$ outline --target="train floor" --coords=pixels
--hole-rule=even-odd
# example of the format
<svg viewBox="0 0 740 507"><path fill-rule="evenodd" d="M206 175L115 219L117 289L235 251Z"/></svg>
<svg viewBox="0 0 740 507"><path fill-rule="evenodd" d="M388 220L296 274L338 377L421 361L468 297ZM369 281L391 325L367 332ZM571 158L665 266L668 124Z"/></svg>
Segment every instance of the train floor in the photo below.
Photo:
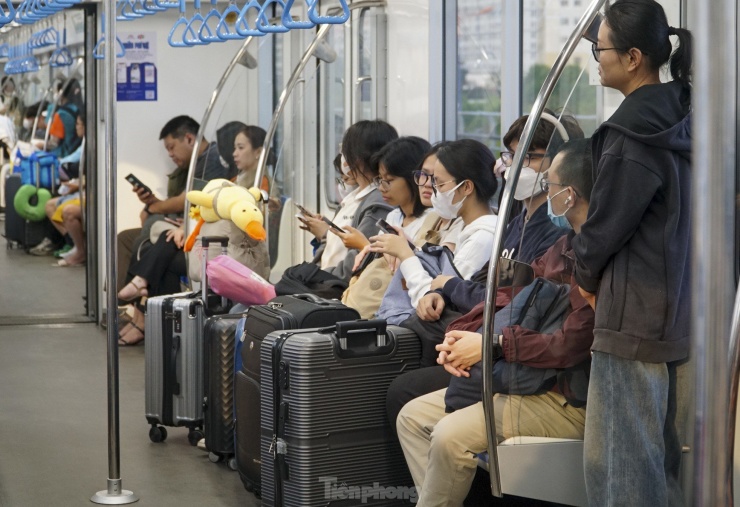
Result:
<svg viewBox="0 0 740 507"><path fill-rule="evenodd" d="M91 505L89 498L98 491L107 489L108 474L107 361L106 331L85 316L85 268L57 268L53 257L33 257L22 250L0 248L0 507L70 506ZM132 491L141 498L136 505L163 507L203 506L260 506L260 500L245 490L238 476L223 463L211 464L206 453L188 444L186 429L169 428L167 442L156 444L149 441L149 426L144 417L144 346L120 347L120 472L123 488ZM466 506L501 505L548 505L529 500L510 497L504 501L492 499L485 475L481 472L467 501Z"/></svg>

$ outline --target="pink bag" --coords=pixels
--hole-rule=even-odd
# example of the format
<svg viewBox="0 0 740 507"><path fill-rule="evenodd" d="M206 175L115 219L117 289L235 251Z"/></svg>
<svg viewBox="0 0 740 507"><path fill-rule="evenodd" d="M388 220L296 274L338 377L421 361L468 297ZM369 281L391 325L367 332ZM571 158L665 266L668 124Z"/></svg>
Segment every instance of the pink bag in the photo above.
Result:
<svg viewBox="0 0 740 507"><path fill-rule="evenodd" d="M276 296L274 286L247 267L235 260L225 255L220 255L208 261L206 270L209 285L214 292L233 301L247 306L265 304Z"/></svg>

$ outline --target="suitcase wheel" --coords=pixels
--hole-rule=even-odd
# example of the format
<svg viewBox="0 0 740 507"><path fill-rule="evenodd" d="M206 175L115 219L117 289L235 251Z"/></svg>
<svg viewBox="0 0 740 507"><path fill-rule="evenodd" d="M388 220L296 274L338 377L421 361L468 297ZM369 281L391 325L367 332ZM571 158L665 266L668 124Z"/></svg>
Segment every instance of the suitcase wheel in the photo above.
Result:
<svg viewBox="0 0 740 507"><path fill-rule="evenodd" d="M228 461L227 463L230 470L235 471L237 471L238 470L236 458L235 457L231 457Z"/></svg>
<svg viewBox="0 0 740 507"><path fill-rule="evenodd" d="M203 430L196 429L192 430L188 433L188 440L191 446L196 446L200 440L204 438L204 433L201 431Z"/></svg>
<svg viewBox="0 0 740 507"><path fill-rule="evenodd" d="M149 432L149 437L152 442L156 443L160 443L165 441L167 437L167 432L164 426L160 426L152 425Z"/></svg>
<svg viewBox="0 0 740 507"><path fill-rule="evenodd" d="M219 463L221 460L222 462L223 457L215 453L211 452L209 452L209 460L213 463Z"/></svg>

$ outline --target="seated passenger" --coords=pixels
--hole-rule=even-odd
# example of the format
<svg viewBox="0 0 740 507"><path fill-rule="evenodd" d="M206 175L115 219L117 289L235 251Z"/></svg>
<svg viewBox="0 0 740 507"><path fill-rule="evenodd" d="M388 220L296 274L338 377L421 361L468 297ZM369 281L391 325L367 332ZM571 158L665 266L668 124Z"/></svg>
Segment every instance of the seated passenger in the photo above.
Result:
<svg viewBox="0 0 740 507"><path fill-rule="evenodd" d="M72 266L84 264L86 258L85 246L76 244L72 235L64 224L64 209L68 206L80 207L80 196L79 179L75 177L70 179L63 169L77 163L77 176L79 176L79 163L82 157L83 145L81 140L75 151L66 157L60 159L60 179L62 183L58 189L60 196L52 198L45 204L45 213L50 222L63 238L68 233L72 242L59 248L52 236L47 236L37 245L28 251L31 255L42 256L54 254L55 257L63 258L64 262L61 261L55 265L62 266ZM82 141L85 135L84 110L78 110L75 124L76 134ZM81 219L81 210L77 211L71 209L66 212L69 222L76 231L77 222Z"/></svg>
<svg viewBox="0 0 740 507"><path fill-rule="evenodd" d="M461 277L467 279L480 269L489 260L497 217L493 215L488 203L498 187L493 174L495 159L489 148L477 141L464 139L445 144L437 151L437 160L434 167L433 186L435 193L431 198L434 210L441 218L450 219L461 218L463 223L454 254L454 267ZM370 251L391 255L400 259L400 268L395 276L403 279L406 295L397 294L390 289L384 297L378 315L391 323L399 325L412 314L422 296L430 290L433 279L409 245L405 238L393 235L383 235L370 238L372 242Z"/></svg>
<svg viewBox="0 0 740 507"><path fill-rule="evenodd" d="M431 147L427 141L417 137L402 137L391 142L381 149L374 157L379 169L379 175L375 180L384 201L395 208L386 217L386 223L410 241L423 240L427 232L436 223L438 216L428 213L429 199L425 204L414 181L414 171L421 166L424 157ZM370 253L366 246L355 261L355 273L359 264L358 259L370 255L367 266L361 272L353 277L348 288L342 296L342 302L358 310L362 318L370 318L375 314L396 267L396 259Z"/></svg>
<svg viewBox="0 0 740 507"><path fill-rule="evenodd" d="M494 398L496 424L499 442L515 436L538 436L582 439L584 434L587 373L593 336L594 313L575 285L570 241L585 221L593 182L589 139L567 142L552 162L545 185L548 189L549 213L554 219L565 217L574 230L559 240L539 259L532 264L536 275L570 285L569 299L570 305L561 328L550 334L544 334L517 326L504 327L495 345L496 355L504 360L536 368L555 368L559 372L557 385L545 393L525 396L496 394ZM461 506L471 484L478 464L477 454L486 451L487 440L482 401L450 413L446 412L446 388L409 401L402 409L397 420L398 435L419 495L419 506L440 505ZM481 360L482 344L480 333L452 330L439 347L439 361L453 376L466 377L470 368ZM579 389L572 390L574 376L563 374L565 369L578 372Z"/></svg>
<svg viewBox="0 0 740 507"><path fill-rule="evenodd" d="M59 97L56 108L50 107L48 114L52 115L51 120L47 150L61 158L65 157L73 153L79 146L83 139L77 135L75 125L78 114L84 109L81 86L76 79L71 79L59 92Z"/></svg>
<svg viewBox="0 0 740 507"><path fill-rule="evenodd" d="M182 218L185 204L185 191L190 161L194 147L199 126L197 122L188 116L179 116L168 121L162 129L159 136L176 168L168 176L167 199L160 199L146 189L138 187L132 188L139 199L145 206L140 215L142 227L126 230L118 233L118 272L117 289L121 290L126 283L126 271L133 252L138 252L142 244L149 239L151 225L167 217L173 219ZM216 143L209 143L204 138L200 145L195 170L195 178L207 181L216 178L230 179L236 175L221 159Z"/></svg>
<svg viewBox="0 0 740 507"><path fill-rule="evenodd" d="M449 324L485 299L485 281L488 276L488 262L469 281L447 276L439 276L431 283L432 290L421 299L416 309L416 315L412 315L403 325L415 331L422 340L422 368L403 374L393 381L387 393L386 408L393 429L399 411L405 403L417 397L446 387L450 376L436 363L437 353L435 346L441 342ZM540 182L552 159L564 140L556 126L558 122L554 116L544 116L536 126L531 145L525 158L521 176L514 198L523 210L508 223L504 236L502 257L529 264L544 253L566 230L554 224L547 215L547 194L542 192ZM524 115L515 121L503 138L504 145L508 151L501 154L501 160L505 167L510 167L528 116ZM564 116L559 120L571 140L583 138L583 133L573 116Z"/></svg>
<svg viewBox="0 0 740 507"><path fill-rule="evenodd" d="M357 183L357 188L348 194L342 201L341 207L331 221L347 233L326 234L331 228L319 214L303 215L301 221L320 243L312 262L319 265L321 269L341 280L348 281L351 275L356 255L365 245L366 237L377 233L377 221L386 217L391 208L383 200L374 179L378 174L377 164L372 163L372 156L390 142L399 137L394 127L381 120L364 120L354 124L345 132L342 143L342 154L348 166L348 174Z"/></svg>

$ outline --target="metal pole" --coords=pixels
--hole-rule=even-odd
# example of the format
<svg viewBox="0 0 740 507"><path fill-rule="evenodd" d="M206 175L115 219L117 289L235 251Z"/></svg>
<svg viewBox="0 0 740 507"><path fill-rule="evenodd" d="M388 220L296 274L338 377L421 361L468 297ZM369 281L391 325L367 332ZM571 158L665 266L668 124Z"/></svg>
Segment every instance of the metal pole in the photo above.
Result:
<svg viewBox="0 0 740 507"><path fill-rule="evenodd" d="M300 75L310 59L314 56L314 51L319 44L325 37L331 25L325 24L320 27L316 36L304 53L300 61L293 71L280 97L271 122L268 128L264 142L264 148L261 153L258 162L254 186L261 189L261 182L266 168L270 145L277 129L279 120L290 96L299 79Z"/></svg>
<svg viewBox="0 0 740 507"><path fill-rule="evenodd" d="M482 399L487 431L489 462L489 470L492 494L498 497L502 496L497 449L497 441L493 398L492 373L493 368L492 347L493 328L495 312L495 295L497 291L497 279L496 275L505 229L511 209L514 194L522 166L523 158L529 147L534 136L536 126L551 94L570 57L588 28L594 20L605 0L593 0L566 43L543 84L534 103L522 133L511 168L510 183L505 188L500 209L490 258L484 310L482 354L482 373L483 394Z"/></svg>
<svg viewBox="0 0 740 507"><path fill-rule="evenodd" d="M728 439L734 421L728 423L730 413L730 368L728 358L734 288L734 219L737 124L737 36L736 31L737 7L734 0L718 0L711 2L692 2L695 40L693 83L693 123L692 238L692 350L696 363L696 410L693 505L732 505L732 453L734 441Z"/></svg>
<svg viewBox="0 0 740 507"><path fill-rule="evenodd" d="M105 40L104 80L105 148L105 164L106 204L105 215L106 219L105 240L107 247L107 333L108 345L107 349L108 397L108 470L107 490L99 491L91 497L91 501L98 504L119 505L137 502L139 498L130 491L123 490L120 475L119 414L119 363L117 333L118 326L116 282L117 278L116 207L116 108L116 0L105 0L104 5L106 41Z"/></svg>

